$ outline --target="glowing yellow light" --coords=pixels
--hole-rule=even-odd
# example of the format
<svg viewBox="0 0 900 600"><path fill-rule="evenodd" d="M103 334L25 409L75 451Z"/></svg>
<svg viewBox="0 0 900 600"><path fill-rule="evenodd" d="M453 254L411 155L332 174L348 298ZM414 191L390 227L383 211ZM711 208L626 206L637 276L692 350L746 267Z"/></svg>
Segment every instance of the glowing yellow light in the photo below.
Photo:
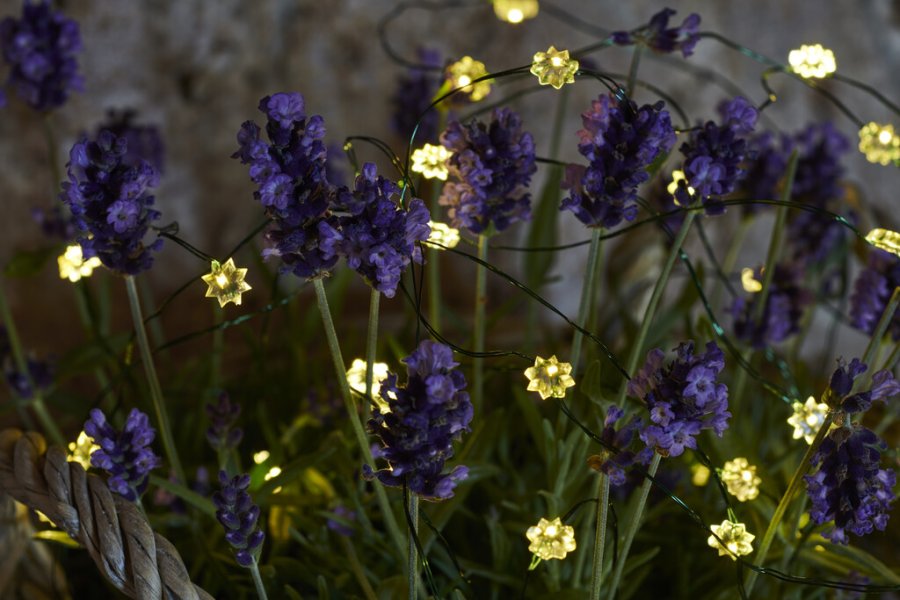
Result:
<svg viewBox="0 0 900 600"><path fill-rule="evenodd" d="M701 487L706 485L711 474L710 469L704 465L697 463L691 467L692 475L692 483L696 486Z"/></svg>
<svg viewBox="0 0 900 600"><path fill-rule="evenodd" d="M753 550L751 543L755 536L746 531L746 526L742 523L737 523L726 520L719 525L713 525L709 528L716 536L710 535L707 542L710 547L717 548L719 556L728 555L735 561L738 556L749 555ZM718 542L720 538L723 542Z"/></svg>
<svg viewBox="0 0 900 600"><path fill-rule="evenodd" d="M527 19L535 18L539 11L539 5L538 0L494 0L494 10L496 15L499 19L513 24L518 24Z"/></svg>
<svg viewBox="0 0 900 600"><path fill-rule="evenodd" d="M866 241L881 249L896 255L900 256L900 233L885 229L877 228L870 231L866 237Z"/></svg>
<svg viewBox="0 0 900 600"><path fill-rule="evenodd" d="M448 249L455 248L458 244L460 240L459 230L439 222L429 221L431 232L426 243L430 242L441 245L435 247L439 249Z"/></svg>
<svg viewBox="0 0 900 600"><path fill-rule="evenodd" d="M422 173L426 179L431 179L435 178L445 181L448 175L447 161L452 154L446 147L439 145L426 144L421 148L417 149L413 152L411 157L413 162L411 170L418 173Z"/></svg>
<svg viewBox="0 0 900 600"><path fill-rule="evenodd" d="M562 524L561 518L557 517L551 521L542 517L536 526L529 527L526 533L527 538L531 543L527 549L542 560L559 559L564 559L567 553L574 551L576 547L574 527Z"/></svg>
<svg viewBox="0 0 900 600"><path fill-rule="evenodd" d="M571 375L572 365L568 363L558 361L555 354L548 359L536 357L534 366L526 369L524 374L529 380L527 391L537 391L543 400L549 397L564 398L566 393L566 388L573 387L576 383Z"/></svg>
<svg viewBox="0 0 900 600"><path fill-rule="evenodd" d="M813 45L803 45L798 49L791 50L787 58L792 70L803 78L810 79L810 78L819 79L832 75L836 70L836 60L833 52L819 44Z"/></svg>
<svg viewBox="0 0 900 600"><path fill-rule="evenodd" d="M887 165L900 159L900 137L895 133L893 125L887 124L882 125L875 122L870 122L859 130L859 149L866 157L868 161L876 164Z"/></svg>
<svg viewBox="0 0 900 600"><path fill-rule="evenodd" d="M282 469L276 466L272 466L269 470L264 477L264 481L268 481L278 476L282 473ZM279 486L274 489L272 493L275 494L279 493L283 490L282 486Z"/></svg>
<svg viewBox="0 0 900 600"><path fill-rule="evenodd" d="M94 443L92 438L83 431L81 431L76 441L68 444L68 448L69 452L67 457L67 461L72 462L77 462L86 470L90 468L90 455L96 450L100 449L100 446Z"/></svg>
<svg viewBox="0 0 900 600"><path fill-rule="evenodd" d="M270 456L270 454L267 450L263 450L258 452L254 453L253 460L255 464L261 464L268 460Z"/></svg>
<svg viewBox="0 0 900 600"><path fill-rule="evenodd" d="M81 245L75 244L67 247L64 253L58 257L59 274L61 279L67 279L71 282L77 282L83 277L89 277L94 269L102 265L99 257L94 257L84 260Z"/></svg>
<svg viewBox="0 0 900 600"><path fill-rule="evenodd" d="M453 88L466 88L461 91L468 94L471 100L476 102L487 96L491 90L491 85L490 80L483 80L476 83L472 82L488 74L484 63L473 59L469 56L466 56L448 67L448 79Z"/></svg>
<svg viewBox="0 0 900 600"><path fill-rule="evenodd" d="M814 396L810 396L805 403L795 402L792 404L793 414L786 422L794 428L793 435L793 439L798 439L802 437L806 440L807 444L811 444L825 420L829 408L827 404L817 402Z"/></svg>
<svg viewBox="0 0 900 600"><path fill-rule="evenodd" d="M380 384L388 377L388 364L376 362L373 365L373 378L371 394L372 399L376 404L381 413L389 412L389 407L387 402L380 396ZM360 393L365 395L366 389L366 361L356 358L352 363L346 374L349 386Z"/></svg>
<svg viewBox="0 0 900 600"><path fill-rule="evenodd" d="M745 458L739 457L725 463L721 473L721 479L726 486L728 492L736 497L739 501L743 502L754 499L759 495L759 486L761 480L756 474L756 467L749 464Z"/></svg>
<svg viewBox="0 0 900 600"><path fill-rule="evenodd" d="M211 261L211 272L201 277L208 286L205 297L215 297L218 301L221 308L230 302L234 302L237 306L241 304L241 294L252 289L244 280L247 272L247 268L236 268L232 257L222 264L215 260Z"/></svg>
<svg viewBox="0 0 900 600"><path fill-rule="evenodd" d="M565 84L574 82L574 76L579 67L579 62L574 59L570 59L568 50L557 51L552 44L546 52L538 52L534 54L530 72L537 77L541 85L550 85L556 89L562 88Z"/></svg>
<svg viewBox="0 0 900 600"><path fill-rule="evenodd" d="M673 197L674 203L678 206L682 206L675 194L679 187L679 182L683 181L687 182L685 174L682 170L674 170L672 173L672 180L667 186L667 192ZM688 185L687 188L688 193L692 196L695 194L695 189Z"/></svg>
<svg viewBox="0 0 900 600"><path fill-rule="evenodd" d="M756 279L754 269L750 268L744 268L741 272L741 280L743 288L746 292L755 293L762 291L762 282Z"/></svg>

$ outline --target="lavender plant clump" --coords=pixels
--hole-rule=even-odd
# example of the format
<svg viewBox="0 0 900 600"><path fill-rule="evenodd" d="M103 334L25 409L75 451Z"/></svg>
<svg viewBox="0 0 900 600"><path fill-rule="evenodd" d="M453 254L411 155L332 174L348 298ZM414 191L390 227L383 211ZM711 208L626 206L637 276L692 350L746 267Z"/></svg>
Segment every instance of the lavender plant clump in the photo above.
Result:
<svg viewBox="0 0 900 600"><path fill-rule="evenodd" d="M458 465L449 473L443 473L445 462L453 456L452 442L459 439L464 431L468 431L474 410L465 389L466 383L449 347L429 340L421 342L415 351L403 360L407 367L408 378L405 386L398 385L398 376L392 372L381 385L381 397L390 405L387 412L375 411L368 424L368 430L380 439L382 446L374 448L373 455L388 462L389 467L374 471L367 465L362 466L365 478L376 478L385 485L397 487L407 485L410 491L427 500L442 500L452 497L456 483L469 475L467 467Z"/></svg>
<svg viewBox="0 0 900 600"><path fill-rule="evenodd" d="M157 174L163 175L165 160L165 146L160 132L156 126L148 124L140 124L136 122L137 112L131 109L119 110L111 109L107 111L105 120L96 127L95 138L104 130L110 132L116 137L125 139L126 151L122 159L124 165L138 167L142 161L148 162Z"/></svg>
<svg viewBox="0 0 900 600"><path fill-rule="evenodd" d="M99 409L91 409L89 418L84 425L84 431L101 448L91 453L91 466L107 471L110 476L107 483L110 490L131 501L137 501L147 489L150 471L162 464L160 458L155 454L150 446L155 437L155 430L150 426L148 416L136 408L131 410L121 431L115 429L108 421L104 413Z"/></svg>
<svg viewBox="0 0 900 600"><path fill-rule="evenodd" d="M230 479L224 470L220 470L218 476L221 489L213 495L212 499L217 509L216 518L225 529L225 539L233 548L237 562L244 567L251 567L257 561L265 535L257 524L260 514L260 507L253 503L248 491L251 479L248 474L236 475Z"/></svg>

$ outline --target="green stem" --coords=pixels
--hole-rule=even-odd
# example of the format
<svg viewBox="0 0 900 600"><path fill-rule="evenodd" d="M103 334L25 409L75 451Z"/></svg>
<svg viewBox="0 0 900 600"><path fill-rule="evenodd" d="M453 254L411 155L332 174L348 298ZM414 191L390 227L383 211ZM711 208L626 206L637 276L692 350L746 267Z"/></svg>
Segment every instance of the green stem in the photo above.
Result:
<svg viewBox="0 0 900 600"><path fill-rule="evenodd" d="M487 269L479 263L476 267L476 294L474 320L474 351L479 353L484 352L485 347L487 276ZM484 369L484 358L476 357L473 362L474 370L472 399L475 411L479 415L483 403ZM477 258L486 263L488 250L488 237L483 234L478 236Z"/></svg>
<svg viewBox="0 0 900 600"><path fill-rule="evenodd" d="M180 484L151 473L149 479L151 484L172 494L188 503L210 517L215 517L216 513L216 508L213 502L182 484Z"/></svg>
<svg viewBox="0 0 900 600"><path fill-rule="evenodd" d="M369 581L364 572L356 552L353 546L346 537L340 535L339 538L348 560L349 566L362 590L366 600L377 600L377 597Z"/></svg>
<svg viewBox="0 0 900 600"><path fill-rule="evenodd" d="M418 596L418 553L415 539L417 534L418 525L419 503L419 498L417 494L410 492L408 502L409 517L413 527L409 530L408 542L407 565L408 587L408 599L415 600Z"/></svg>
<svg viewBox="0 0 900 600"><path fill-rule="evenodd" d="M156 413L159 430L165 452L177 480L183 483L187 481L176 448L160 384L155 367L145 327L136 283L133 275L126 275L125 279L128 296L138 344L150 390L152 402Z"/></svg>
<svg viewBox="0 0 900 600"><path fill-rule="evenodd" d="M622 546L616 563L610 590L610 598L615 598L630 548L637 531L639 529L645 506L652 484L651 480L649 477L644 479L640 492L640 496L631 520L626 531ZM650 477L655 477L661 458L661 454L655 453L648 469Z"/></svg>
<svg viewBox="0 0 900 600"><path fill-rule="evenodd" d="M732 237L724 259L722 265L722 270L725 276L730 276L734 271L735 266L748 231L752 222L750 218L743 217L740 221L737 229ZM711 306L717 308L721 299L721 295L723 288L722 280L716 279L711 298Z"/></svg>
<svg viewBox="0 0 900 600"><path fill-rule="evenodd" d="M900 303L900 287L896 287L893 292L871 336L866 349L862 358L862 362L871 367L870 365L881 342L892 320L897 308ZM867 372L872 373L871 368Z"/></svg>
<svg viewBox="0 0 900 600"><path fill-rule="evenodd" d="M0 280L0 317L5 325L10 348L17 371L24 377L32 393L31 399L27 401L27 405L33 409L44 430L53 442L65 446L65 438L53 419L49 414L44 403L43 396L32 380L31 376L9 305L6 298L4 287Z"/></svg>
<svg viewBox="0 0 900 600"><path fill-rule="evenodd" d="M257 594L260 600L268 600L264 585L262 581L258 566L257 560L254 559L250 567L251 574L253 579Z"/></svg>
<svg viewBox="0 0 900 600"><path fill-rule="evenodd" d="M594 542L592 579L591 588L591 600L599 600L601 592L604 550L606 534L606 527L608 511L610 486L609 479L606 475L601 473L599 476L601 488L597 506L596 517L597 522Z"/></svg>
<svg viewBox="0 0 900 600"><path fill-rule="evenodd" d="M894 368L900 360L900 342L897 342L895 345L893 350L881 368L893 371Z"/></svg>
<svg viewBox="0 0 900 600"><path fill-rule="evenodd" d="M369 445L358 415L358 408L347 381L345 364L342 355L322 279L315 279L313 282L330 352L341 392L351 425L358 444L363 455L365 463L374 470L375 466ZM383 487L375 484L374 489L389 533L400 552L405 554L406 548L403 538Z"/></svg>
<svg viewBox="0 0 900 600"><path fill-rule="evenodd" d="M633 47L633 51L626 86L626 93L629 98L631 98L636 87L637 75L643 46L638 44Z"/></svg>
<svg viewBox="0 0 900 600"><path fill-rule="evenodd" d="M367 416L372 409L371 403L374 399L372 393L374 377L374 366L376 359L379 315L380 299L381 294L373 288L371 291L366 343L366 367L365 384L366 396L370 404L364 412Z"/></svg>
<svg viewBox="0 0 900 600"><path fill-rule="evenodd" d="M439 267L441 250L430 246L427 250L427 273L429 312L429 321L432 328L437 332L441 332L441 300L440 271Z"/></svg>
<svg viewBox="0 0 900 600"><path fill-rule="evenodd" d="M577 319L578 325L582 328L586 328L596 297L596 281L602 246L601 236L603 228L593 228L585 272ZM571 363L574 370L578 372L583 344L584 335L580 328L574 332L571 353Z"/></svg>

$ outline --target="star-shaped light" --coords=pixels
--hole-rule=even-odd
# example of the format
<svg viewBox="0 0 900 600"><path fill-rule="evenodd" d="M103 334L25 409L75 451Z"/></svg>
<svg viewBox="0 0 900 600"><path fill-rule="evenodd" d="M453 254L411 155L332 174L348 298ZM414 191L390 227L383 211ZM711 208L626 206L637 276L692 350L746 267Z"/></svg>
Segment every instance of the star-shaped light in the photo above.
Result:
<svg viewBox="0 0 900 600"><path fill-rule="evenodd" d="M672 179L667 186L667 191L673 198L674 203L678 206L682 206L681 202L678 199L676 192L681 184L682 181L685 182L686 188L692 198L696 191L691 186L687 185L687 180L685 174L682 170L673 170L672 175Z"/></svg>
<svg viewBox="0 0 900 600"><path fill-rule="evenodd" d="M883 250L898 256L900 256L900 233L885 229L877 228L870 231L866 236L866 240L873 245Z"/></svg>
<svg viewBox="0 0 900 600"><path fill-rule="evenodd" d="M92 438L82 431L75 442L69 443L67 461L79 463L85 470L89 469L91 465L90 460L90 455L96 450L100 449L100 446L94 443Z"/></svg>
<svg viewBox="0 0 900 600"><path fill-rule="evenodd" d="M241 305L241 294L252 289L244 280L248 269L244 268L237 268L234 263L233 258L229 258L223 265L214 259L211 263L211 272L201 278L208 286L205 297L215 297L222 308L229 302L233 302L237 305Z"/></svg>
<svg viewBox="0 0 900 600"><path fill-rule="evenodd" d="M793 435L793 439L805 438L807 444L811 444L820 428L824 422L829 409L828 405L823 403L818 403L814 397L810 396L805 403L795 402L792 404L793 414L786 422L794 428Z"/></svg>
<svg viewBox="0 0 900 600"><path fill-rule="evenodd" d="M494 0L493 4L495 13L500 20L513 24L518 24L525 20L533 18L538 14L539 10L538 0Z"/></svg>
<svg viewBox="0 0 900 600"><path fill-rule="evenodd" d="M859 149L866 157L869 162L886 166L891 163L900 160L900 138L895 131L892 124L881 124L874 122L869 122L859 130Z"/></svg>
<svg viewBox="0 0 900 600"><path fill-rule="evenodd" d="M429 225L431 232L426 243L434 243L439 245L434 247L441 250L454 248L459 244L460 238L459 230L451 227L444 223L439 222L429 221Z"/></svg>
<svg viewBox="0 0 900 600"><path fill-rule="evenodd" d="M89 277L94 269L101 266L101 262L98 257L94 257L84 260L82 249L78 243L67 247L64 253L58 257L59 274L61 279L67 279L71 282L77 282L83 277Z"/></svg>
<svg viewBox="0 0 900 600"><path fill-rule="evenodd" d="M462 88L462 92L469 95L470 99L474 102L481 100L489 94L491 90L491 85L490 80L484 80L473 83L476 79L486 76L488 73L485 66L482 62L475 60L469 56L465 56L461 59L447 67L447 77L453 89Z"/></svg>
<svg viewBox="0 0 900 600"><path fill-rule="evenodd" d="M566 554L575 550L576 546L574 530L572 526L564 525L558 516L550 522L542 517L536 526L529 527L526 533L527 539L531 542L528 549L539 558L543 560L557 559L561 560L565 558Z"/></svg>
<svg viewBox="0 0 900 600"><path fill-rule="evenodd" d="M836 70L836 60L833 52L819 44L803 45L798 49L791 50L788 57L791 70L805 79L820 79L832 75Z"/></svg>
<svg viewBox="0 0 900 600"><path fill-rule="evenodd" d="M575 385L575 381L571 375L572 367L571 363L559 362L554 355L547 359L536 357L534 366L526 369L524 374L529 380L527 390L538 392L543 400L550 397L565 398L566 389Z"/></svg>
<svg viewBox="0 0 900 600"><path fill-rule="evenodd" d="M375 402L380 412L384 413L389 412L388 403L380 396L380 385L388 377L388 365L385 363L375 362L373 365L373 379L371 393L372 400ZM366 389L366 361L359 358L355 359L346 373L349 386L360 393L365 395Z"/></svg>
<svg viewBox="0 0 900 600"><path fill-rule="evenodd" d="M719 525L712 525L710 528L715 535L708 536L708 545L718 549L718 556L729 555L735 562L738 556L749 555L753 550L751 542L756 536L747 532L745 524L733 522L726 520Z"/></svg>
<svg viewBox="0 0 900 600"><path fill-rule="evenodd" d="M762 289L762 282L756 279L754 269L748 267L741 270L741 280L743 289L747 292L752 293L759 293Z"/></svg>
<svg viewBox="0 0 900 600"><path fill-rule="evenodd" d="M434 178L446 181L448 174L447 161L452 154L446 147L439 145L425 144L422 148L418 148L413 152L411 157L413 162L411 170L418 173L422 173L426 179L432 179Z"/></svg>
<svg viewBox="0 0 900 600"><path fill-rule="evenodd" d="M546 52L538 52L534 54L530 72L537 77L541 85L550 85L556 89L562 88L565 84L574 82L574 76L579 68L579 61L570 58L568 50L557 51L552 44Z"/></svg>
<svg viewBox="0 0 900 600"><path fill-rule="evenodd" d="M756 467L749 464L747 460L741 456L725 463L721 473L721 479L726 486L728 492L736 497L739 501L743 502L754 499L758 496L761 480L756 474Z"/></svg>

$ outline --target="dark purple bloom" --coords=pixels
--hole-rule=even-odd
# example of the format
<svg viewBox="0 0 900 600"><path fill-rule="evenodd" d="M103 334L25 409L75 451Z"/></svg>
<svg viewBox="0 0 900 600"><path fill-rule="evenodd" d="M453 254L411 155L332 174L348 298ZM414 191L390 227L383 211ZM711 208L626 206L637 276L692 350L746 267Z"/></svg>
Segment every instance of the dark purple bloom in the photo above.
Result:
<svg viewBox="0 0 900 600"><path fill-rule="evenodd" d="M886 528L891 503L896 499L893 489L896 483L896 473L891 469L880 469L881 453L887 449L886 444L872 431L859 425L848 427L839 427L828 433L822 444L811 459L811 465L817 471L804 477L807 484L807 492L811 503L810 518L815 524L824 524L833 521L833 527L821 534L835 543L848 544L848 534L860 536L870 533L875 529L882 531Z"/></svg>
<svg viewBox="0 0 900 600"><path fill-rule="evenodd" d="M97 256L105 266L121 274L136 274L150 268L153 262L152 252L160 250L163 239L158 238L148 246L144 246L143 240L152 222L160 217L160 213L152 208L155 198L146 191L157 184L157 173L148 162L142 161L135 165L126 164L127 142L108 131L100 131L95 142L84 139L72 147L67 165L68 181L62 183L61 200L67 204L80 231L77 241L81 245L85 258Z"/></svg>
<svg viewBox="0 0 900 600"><path fill-rule="evenodd" d="M891 253L875 248L870 248L867 264L860 273L856 280L851 298L850 315L853 326L868 334L872 334L886 307L895 287L900 286L900 259ZM889 330L894 341L900 340L900 315L895 314L890 324Z"/></svg>
<svg viewBox="0 0 900 600"><path fill-rule="evenodd" d="M493 110L490 125L474 120L465 125L453 120L441 135L441 144L453 152L449 162L449 171L455 181L446 183L439 201L441 205L449 207L448 214L454 227L465 228L478 235L492 227L498 231L506 229L510 224L530 218L530 195L528 188L532 174L536 171L534 142L531 134L523 131L519 115L505 107Z"/></svg>
<svg viewBox="0 0 900 600"><path fill-rule="evenodd" d="M607 475L612 486L622 486L626 480L626 469L636 463L645 465L649 463L653 452L648 446L636 453L627 449L641 425L641 420L637 417L633 417L616 432L615 424L624 414L621 408L613 405L608 409L600 437L605 444L619 450L617 453L605 447L601 454L590 457L587 461L591 467Z"/></svg>
<svg viewBox="0 0 900 600"><path fill-rule="evenodd" d="M251 179L259 186L253 195L265 208L266 215L272 219L272 226L265 235L271 246L263 251L263 257L278 256L282 261L281 270L306 279L311 279L327 274L337 261L337 256L326 256L321 247L319 229L320 223L330 219L329 199L333 191L326 174L327 149L323 141L325 131L323 119L318 115L307 118L304 111L305 103L300 93L280 93L264 97L259 104L259 110L268 116L266 131L269 142L260 139L260 127L251 121L244 122L236 138L240 147L232 156L249 165Z"/></svg>
<svg viewBox="0 0 900 600"><path fill-rule="evenodd" d="M82 91L83 83L75 56L82 49L78 24L61 13L53 11L49 0L43 0L33 4L30 0L24 0L21 20L9 17L0 21L0 46L5 60L11 68L7 84L13 87L20 98L36 110L46 111L63 105L72 91Z"/></svg>
<svg viewBox="0 0 900 600"><path fill-rule="evenodd" d="M247 490L250 484L250 478L248 474L237 475L230 479L225 471L220 470L218 477L222 489L214 494L212 499L217 509L216 517L225 529L225 538L235 551L235 557L240 566L249 567L256 563L265 535L257 525L261 510L252 500Z"/></svg>
<svg viewBox="0 0 900 600"><path fill-rule="evenodd" d="M710 121L692 131L689 140L682 144L680 150L684 156L683 168L687 185L679 188L675 195L681 205L690 205L692 201L687 192L687 186L693 187L695 196L705 205L707 214L720 214L725 211L719 202L721 197L731 193L744 172L740 165L748 155L748 145L744 136L752 131L759 112L743 98L739 96L723 105L720 110L723 116L721 125Z"/></svg>
<svg viewBox="0 0 900 600"><path fill-rule="evenodd" d="M830 406L847 413L857 413L867 411L873 401L885 401L889 398L900 394L900 382L895 380L890 370L881 370L874 374L872 380L872 387L868 390L851 394L855 379L867 370L868 366L855 357L848 365L841 357L838 361L838 367L833 373L829 384L830 397L826 400Z"/></svg>
<svg viewBox="0 0 900 600"><path fill-rule="evenodd" d="M421 342L416 350L402 361L407 365L408 378L406 386L398 386L396 374L389 374L387 380L381 384L381 396L389 405L389 412L375 411L368 423L368 430L380 438L382 447L376 449L375 456L387 460L389 467L374 471L367 465L362 466L365 478L377 477L385 486L402 486L405 482L410 491L427 500L438 500L451 498L457 481L465 479L469 470L463 466L457 466L449 473L443 473L445 461L453 456L452 442L459 439L464 431L468 431L473 412L468 393L464 391L466 381L453 358L452 349L442 344L426 340Z"/></svg>
<svg viewBox="0 0 900 600"><path fill-rule="evenodd" d="M388 297L393 297L402 274L411 261L422 263L422 254L418 243L428 239L430 214L423 201L416 198L410 200L406 211L393 199L400 191L393 182L377 175L375 164L366 163L356 180L354 189L340 188L334 194L332 208L337 216L330 222L323 222L319 224L320 246L324 258L345 257L349 266L365 278L368 284Z"/></svg>
<svg viewBox="0 0 900 600"><path fill-rule="evenodd" d="M19 399L28 400L34 396L34 387L42 393L49 389L53 384L55 372L55 365L49 361L40 361L29 357L25 358L28 376L18 370L13 357L6 328L0 324L0 365L10 388Z"/></svg>
<svg viewBox="0 0 900 600"><path fill-rule="evenodd" d="M419 68L412 68L403 76L398 79L397 87L391 101L393 107L392 124L394 130L407 141L416 130L416 145L426 142L433 142L437 139L439 115L436 109L426 111L434 99L442 80L440 53L434 49L418 48L418 58L420 63L433 69Z"/></svg>
<svg viewBox="0 0 900 600"><path fill-rule="evenodd" d="M751 138L748 142L749 155L754 158L746 163L745 176L740 183L740 187L750 200L766 200L779 199L780 195L779 185L785 173L788 163L789 152L785 153L783 149L789 142L785 136L777 137L772 132L765 132ZM754 214L763 207L758 204L747 204L742 207L744 214Z"/></svg>
<svg viewBox="0 0 900 600"><path fill-rule="evenodd" d="M132 110L117 111L110 108L107 112L106 120L97 127L96 136L103 130L109 131L118 138L124 138L126 142L126 152L122 159L123 163L129 166L138 166L142 160L147 161L157 173L162 174L164 169L164 161L165 149L159 130L155 126L134 123L136 112Z"/></svg>
<svg viewBox="0 0 900 600"><path fill-rule="evenodd" d="M348 525L344 522L329 518L325 525L331 530L345 537L352 537L354 532L352 523L356 520L356 513L352 510L342 505L337 505L333 511L335 515L344 521L348 521L352 524Z"/></svg>
<svg viewBox="0 0 900 600"><path fill-rule="evenodd" d="M206 403L205 410L211 426L206 430L206 439L214 449L230 449L236 447L243 438L243 430L234 426L241 412L241 406L235 402L231 402L227 392L220 392L217 403Z"/></svg>
<svg viewBox="0 0 900 600"><path fill-rule="evenodd" d="M132 409L121 432L116 430L108 423L104 414L100 409L92 409L89 420L85 422L84 431L100 448L91 454L91 466L105 470L110 474L107 484L110 490L131 501L137 501L147 488L150 471L161 465L161 459L155 454L150 446L155 437L155 430L150 426L148 416L137 409Z"/></svg>
<svg viewBox="0 0 900 600"><path fill-rule="evenodd" d="M612 39L616 45L631 45L640 43L647 46L656 52L669 53L680 50L685 58L691 55L696 44L699 40L698 30L700 22L700 16L695 13L688 15L679 27L668 28L668 20L677 12L669 8L665 8L653 16L648 24L629 32L625 31L617 31L612 33Z"/></svg>
<svg viewBox="0 0 900 600"><path fill-rule="evenodd" d="M780 343L799 331L800 320L806 307L813 299L809 291L802 287L802 273L796 268L788 264L776 265L759 323L752 322L758 301L758 293L750 294L748 298L737 297L731 311L735 319L734 325L736 337L750 344L753 348L762 349L769 345ZM763 280L762 266L754 269L754 279L759 282Z"/></svg>
<svg viewBox="0 0 900 600"><path fill-rule="evenodd" d="M46 209L34 207L31 212L33 220L40 226L43 234L47 237L55 241L71 242L75 238L76 232L76 226L73 217L64 213L61 206L54 205Z"/></svg>
<svg viewBox="0 0 900 600"><path fill-rule="evenodd" d="M646 168L661 154L667 154L676 140L668 113L661 102L639 107L630 100L619 101L609 96L601 96L592 103L592 108L582 114L583 129L578 132L580 139L579 152L590 161L588 167L568 164L563 189L570 189L570 195L562 201L561 210L570 209L582 223L590 227L612 228L625 220L633 220L637 213L636 199L638 186L649 178Z"/></svg>
<svg viewBox="0 0 900 600"><path fill-rule="evenodd" d="M641 440L663 456L677 456L683 453L684 448L696 448L695 436L702 430L711 429L720 437L727 427L727 420L731 415L728 411L728 393L725 384L717 382L717 377L724 367L724 355L714 342L709 342L703 354L695 355L693 341L680 344L676 349L676 359L664 367L665 354L659 349L650 350L646 363L628 383L627 388L629 395L642 399L649 410L650 422L640 433Z"/></svg>

